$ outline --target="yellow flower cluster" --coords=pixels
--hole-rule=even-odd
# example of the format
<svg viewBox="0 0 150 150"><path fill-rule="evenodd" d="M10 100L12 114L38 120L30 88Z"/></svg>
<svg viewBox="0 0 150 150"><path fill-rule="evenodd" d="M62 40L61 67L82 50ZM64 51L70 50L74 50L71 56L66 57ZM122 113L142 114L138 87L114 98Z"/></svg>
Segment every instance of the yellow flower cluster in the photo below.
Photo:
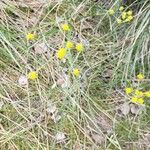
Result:
<svg viewBox="0 0 150 150"><path fill-rule="evenodd" d="M113 9L109 9L108 12L110 15L114 15L115 11Z"/></svg>
<svg viewBox="0 0 150 150"><path fill-rule="evenodd" d="M57 58L61 60L67 55L67 50L74 49L76 49L77 52L79 52L83 51L84 48L82 43L76 43L76 45L71 41L67 41L66 43L66 47L64 48L59 48L57 52L56 53ZM30 80L36 80L38 77L38 73L35 71L31 71L27 74L27 78ZM28 33L26 36L26 40L29 41L30 41L34 40L35 36L33 33ZM75 68L72 70L72 74L77 77L81 76L80 75L80 70L77 68ZM63 31L66 31L64 32L70 31L70 28L68 24L62 24L61 26Z"/></svg>
<svg viewBox="0 0 150 150"><path fill-rule="evenodd" d="M69 41L66 43L66 48L62 48L58 49L58 50L56 54L57 58L61 59L60 60L64 58L65 58L65 57L67 53L67 49L73 49L74 47L74 46L73 42ZM75 51L81 52L83 49L83 44L81 43L77 43L75 49L77 50Z"/></svg>
<svg viewBox="0 0 150 150"><path fill-rule="evenodd" d="M119 17L118 16L117 19L115 15L116 21L119 25L123 23L124 22L131 22L133 19L133 14L132 10L126 11L123 10L126 9L122 6L120 6L119 11L120 16L121 14L121 18ZM108 14L111 15L111 16L115 14L115 10L111 8L111 9L108 10Z"/></svg>
<svg viewBox="0 0 150 150"><path fill-rule="evenodd" d="M129 22L133 20L133 14L131 10L130 11L124 12L122 14L122 18L124 21L125 22Z"/></svg>
<svg viewBox="0 0 150 150"><path fill-rule="evenodd" d="M150 91L148 91L144 92L138 89L134 89L131 87L126 87L125 89L125 93L129 96L131 96L131 99L132 103L136 103L142 105L144 104L144 98L150 98ZM144 75L140 73L140 74L137 75L137 78L140 82L143 78L144 80Z"/></svg>
<svg viewBox="0 0 150 150"><path fill-rule="evenodd" d="M57 50L56 55L57 58L61 60L65 58L67 54L67 51L69 53L71 49L74 49L78 52L82 52L84 49L84 47L82 43L74 43L71 41L67 41L65 45L65 48L61 48ZM67 24L62 24L61 26L62 30L66 32L69 31L70 31L70 26ZM74 68L72 71L72 74L77 77L79 77L80 73L80 70L78 68Z"/></svg>

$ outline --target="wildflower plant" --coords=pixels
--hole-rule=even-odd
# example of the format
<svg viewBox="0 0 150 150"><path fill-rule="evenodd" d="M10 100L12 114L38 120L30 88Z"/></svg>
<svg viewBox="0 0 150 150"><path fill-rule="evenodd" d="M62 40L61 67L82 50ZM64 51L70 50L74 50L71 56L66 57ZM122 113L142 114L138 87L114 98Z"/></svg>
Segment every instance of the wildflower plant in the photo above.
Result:
<svg viewBox="0 0 150 150"><path fill-rule="evenodd" d="M117 8L111 8L108 10L108 14L114 18L115 18L116 21L118 25L121 25L123 23L127 23L132 21L134 17L133 18L133 14L132 10L127 10L127 12L124 6L120 6L117 10Z"/></svg>
<svg viewBox="0 0 150 150"><path fill-rule="evenodd" d="M144 105L146 99L149 98L150 98L150 91L145 91L141 88L143 87L140 87L140 80L141 82L144 78L144 75L140 73L140 74L137 75L137 79L138 81L137 86L133 88L134 87L127 87L125 88L125 92L131 101L133 103L141 105Z"/></svg>
<svg viewBox="0 0 150 150"><path fill-rule="evenodd" d="M65 36L67 40L64 40L63 42L63 46L65 47L59 48L56 52L56 56L58 59L59 60L63 60L64 59L66 63L65 63L62 61L62 67L66 67L68 71L68 75L71 75L76 77L80 77L81 71L80 73L80 69L81 68L77 67L76 63L78 62L78 58L80 54L84 49L84 45L80 42L75 42L71 40L70 34L66 34ZM63 31L67 32L68 31L72 32L71 31L71 30L68 24L62 24L61 26Z"/></svg>
<svg viewBox="0 0 150 150"><path fill-rule="evenodd" d="M1 44L0 57L0 84L0 128L1 132L0 145L0 149L5 150L10 148L23 149L84 149L101 149L105 148L118 149L135 149L140 145L141 149L146 147L145 142L136 142L145 140L146 136L150 129L148 125L149 121L150 87L147 83L149 74L149 59L144 59L149 55L148 46L148 32L149 7L148 0L140 1L137 9L135 4L137 1L130 5L121 1L113 1L113 6L111 6L106 12L105 8L111 5L112 1L83 1L79 0L71 1L37 1L24 1L24 5L18 1L6 0L8 1L1 1L1 25L0 38ZM128 101L126 106L122 106L122 99L120 83L128 75L133 74L134 71L140 70L139 65L147 74L146 80L141 72L132 83L125 88L125 94ZM144 105L147 110L140 115L137 115ZM121 114L116 113L120 108L125 110ZM129 112L134 115L125 117ZM105 134L111 130L110 136ZM117 84L117 90L113 89ZM63 18L68 19L62 22ZM129 144L129 137L132 142ZM111 135L117 135L112 138ZM131 8L133 5L134 11ZM27 30L27 33L22 32ZM27 74L24 73L28 70Z"/></svg>

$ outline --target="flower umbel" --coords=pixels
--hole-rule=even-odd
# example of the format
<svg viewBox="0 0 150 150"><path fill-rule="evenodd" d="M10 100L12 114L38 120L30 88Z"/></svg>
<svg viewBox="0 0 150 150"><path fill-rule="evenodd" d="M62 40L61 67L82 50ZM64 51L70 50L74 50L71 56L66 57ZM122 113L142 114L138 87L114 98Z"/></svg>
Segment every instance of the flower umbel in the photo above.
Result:
<svg viewBox="0 0 150 150"><path fill-rule="evenodd" d="M131 16L133 13L131 10L127 12L127 15Z"/></svg>
<svg viewBox="0 0 150 150"><path fill-rule="evenodd" d="M73 73L77 78L80 74L80 73L79 69L75 68L73 71Z"/></svg>
<svg viewBox="0 0 150 150"><path fill-rule="evenodd" d="M131 15L132 16L128 16L125 20L125 22L129 22L133 20L133 16Z"/></svg>
<svg viewBox="0 0 150 150"><path fill-rule="evenodd" d="M56 54L57 58L62 59L65 57L66 53L66 49L64 48L60 48L57 52Z"/></svg>
<svg viewBox="0 0 150 150"><path fill-rule="evenodd" d="M70 49L74 47L74 44L70 41L69 40L66 44L66 46L69 50Z"/></svg>
<svg viewBox="0 0 150 150"><path fill-rule="evenodd" d="M129 94L133 92L133 89L131 88L127 88L129 87L125 88L126 95L127 94Z"/></svg>
<svg viewBox="0 0 150 150"><path fill-rule="evenodd" d="M26 35L26 39L29 40L33 40L35 36L33 35L35 34L29 33Z"/></svg>
<svg viewBox="0 0 150 150"><path fill-rule="evenodd" d="M79 52L83 51L83 47L82 43L78 43L77 45L76 43L76 50Z"/></svg>
<svg viewBox="0 0 150 150"><path fill-rule="evenodd" d="M122 22L122 20L118 18L117 20L116 20L118 24L121 24Z"/></svg>
<svg viewBox="0 0 150 150"><path fill-rule="evenodd" d="M124 9L124 7L122 6L120 6L119 11L123 11Z"/></svg>
<svg viewBox="0 0 150 150"><path fill-rule="evenodd" d="M148 91L144 93L145 96L149 98L150 98L150 91Z"/></svg>
<svg viewBox="0 0 150 150"><path fill-rule="evenodd" d="M122 18L123 20L126 19L127 15L127 13L125 12L122 13Z"/></svg>
<svg viewBox="0 0 150 150"><path fill-rule="evenodd" d="M143 92L138 90L135 90L135 95L139 97L142 97L143 96Z"/></svg>
<svg viewBox="0 0 150 150"><path fill-rule="evenodd" d="M139 98L137 101L138 104L143 105L144 103L144 102L143 98Z"/></svg>
<svg viewBox="0 0 150 150"><path fill-rule="evenodd" d="M69 31L70 29L70 28L68 24L62 24L62 26L61 26L64 31Z"/></svg>
<svg viewBox="0 0 150 150"><path fill-rule="evenodd" d="M144 79L144 75L140 73L140 74L137 75L137 79L141 80Z"/></svg>
<svg viewBox="0 0 150 150"><path fill-rule="evenodd" d="M138 98L136 97L132 97L131 100L134 104L135 103L138 101Z"/></svg>
<svg viewBox="0 0 150 150"><path fill-rule="evenodd" d="M115 13L113 9L109 9L108 12L111 16L112 15Z"/></svg>
<svg viewBox="0 0 150 150"><path fill-rule="evenodd" d="M38 76L37 72L33 71L32 71L30 72L29 72L27 76L28 76L28 79L33 80L37 79L38 77Z"/></svg>

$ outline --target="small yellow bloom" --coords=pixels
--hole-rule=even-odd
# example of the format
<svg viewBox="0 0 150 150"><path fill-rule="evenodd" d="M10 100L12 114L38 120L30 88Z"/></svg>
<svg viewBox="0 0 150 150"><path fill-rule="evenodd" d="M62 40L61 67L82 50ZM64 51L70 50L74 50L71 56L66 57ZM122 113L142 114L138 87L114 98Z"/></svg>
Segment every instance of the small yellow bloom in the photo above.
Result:
<svg viewBox="0 0 150 150"><path fill-rule="evenodd" d="M144 75L140 73L140 74L137 75L137 79L141 80L144 79Z"/></svg>
<svg viewBox="0 0 150 150"><path fill-rule="evenodd" d="M138 98L136 97L132 97L131 99L133 103L136 103L138 100Z"/></svg>
<svg viewBox="0 0 150 150"><path fill-rule="evenodd" d="M125 20L125 22L129 22L133 20L133 16L131 15L132 16L128 16Z"/></svg>
<svg viewBox="0 0 150 150"><path fill-rule="evenodd" d="M83 44L82 43L78 43L77 45L76 43L76 50L79 52L83 51Z"/></svg>
<svg viewBox="0 0 150 150"><path fill-rule="evenodd" d="M26 39L29 40L33 40L35 36L33 35L35 34L29 33L26 35Z"/></svg>
<svg viewBox="0 0 150 150"><path fill-rule="evenodd" d="M80 73L79 69L75 68L73 71L73 74L78 77L80 74Z"/></svg>
<svg viewBox="0 0 150 150"><path fill-rule="evenodd" d="M38 76L37 72L33 71L32 71L30 72L29 72L27 76L28 76L28 79L33 80L37 79L38 77Z"/></svg>
<svg viewBox="0 0 150 150"><path fill-rule="evenodd" d="M115 13L113 9L109 9L108 12L111 16L112 15Z"/></svg>
<svg viewBox="0 0 150 150"><path fill-rule="evenodd" d="M118 19L116 20L118 24L121 24L122 22L122 20L120 19Z"/></svg>
<svg viewBox="0 0 150 150"><path fill-rule="evenodd" d="M144 104L144 102L143 98L139 98L137 101L137 103L142 104L140 105Z"/></svg>
<svg viewBox="0 0 150 150"><path fill-rule="evenodd" d="M127 12L127 15L131 16L133 13L131 10Z"/></svg>
<svg viewBox="0 0 150 150"><path fill-rule="evenodd" d="M127 13L125 12L122 13L122 18L123 20L126 19L127 15Z"/></svg>
<svg viewBox="0 0 150 150"><path fill-rule="evenodd" d="M65 31L69 31L70 29L69 25L67 24L62 24L62 29Z"/></svg>
<svg viewBox="0 0 150 150"><path fill-rule="evenodd" d="M135 90L135 95L139 97L142 97L143 96L143 92L138 90Z"/></svg>
<svg viewBox="0 0 150 150"><path fill-rule="evenodd" d="M150 98L150 91L148 91L144 93L146 97Z"/></svg>
<svg viewBox="0 0 150 150"><path fill-rule="evenodd" d="M124 7L122 5L119 9L119 11L123 11L124 9Z"/></svg>
<svg viewBox="0 0 150 150"><path fill-rule="evenodd" d="M65 57L66 53L66 49L62 48L60 48L57 52L56 54L57 58L62 59Z"/></svg>
<svg viewBox="0 0 150 150"><path fill-rule="evenodd" d="M126 95L127 94L129 94L133 92L133 89L131 88L125 88Z"/></svg>
<svg viewBox="0 0 150 150"><path fill-rule="evenodd" d="M70 49L74 47L74 44L70 41L69 40L66 44L66 46L69 50Z"/></svg>

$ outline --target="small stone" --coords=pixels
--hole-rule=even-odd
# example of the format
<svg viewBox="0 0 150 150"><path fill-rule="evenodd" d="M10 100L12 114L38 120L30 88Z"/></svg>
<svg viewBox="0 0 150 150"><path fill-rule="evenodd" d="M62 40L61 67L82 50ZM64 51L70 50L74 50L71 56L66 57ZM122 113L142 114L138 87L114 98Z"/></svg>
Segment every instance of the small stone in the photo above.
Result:
<svg viewBox="0 0 150 150"><path fill-rule="evenodd" d="M128 103L124 103L121 107L120 109L122 113L122 114L126 116L128 113L129 115L130 109L130 107Z"/></svg>
<svg viewBox="0 0 150 150"><path fill-rule="evenodd" d="M4 104L4 102L2 101L0 101L0 108L1 110Z"/></svg>
<svg viewBox="0 0 150 150"><path fill-rule="evenodd" d="M27 85L28 81L27 77L25 75L21 75L19 78L18 82L20 86L24 86Z"/></svg>
<svg viewBox="0 0 150 150"><path fill-rule="evenodd" d="M55 139L57 143L64 143L66 138L65 134L63 132L59 132L55 135Z"/></svg>

